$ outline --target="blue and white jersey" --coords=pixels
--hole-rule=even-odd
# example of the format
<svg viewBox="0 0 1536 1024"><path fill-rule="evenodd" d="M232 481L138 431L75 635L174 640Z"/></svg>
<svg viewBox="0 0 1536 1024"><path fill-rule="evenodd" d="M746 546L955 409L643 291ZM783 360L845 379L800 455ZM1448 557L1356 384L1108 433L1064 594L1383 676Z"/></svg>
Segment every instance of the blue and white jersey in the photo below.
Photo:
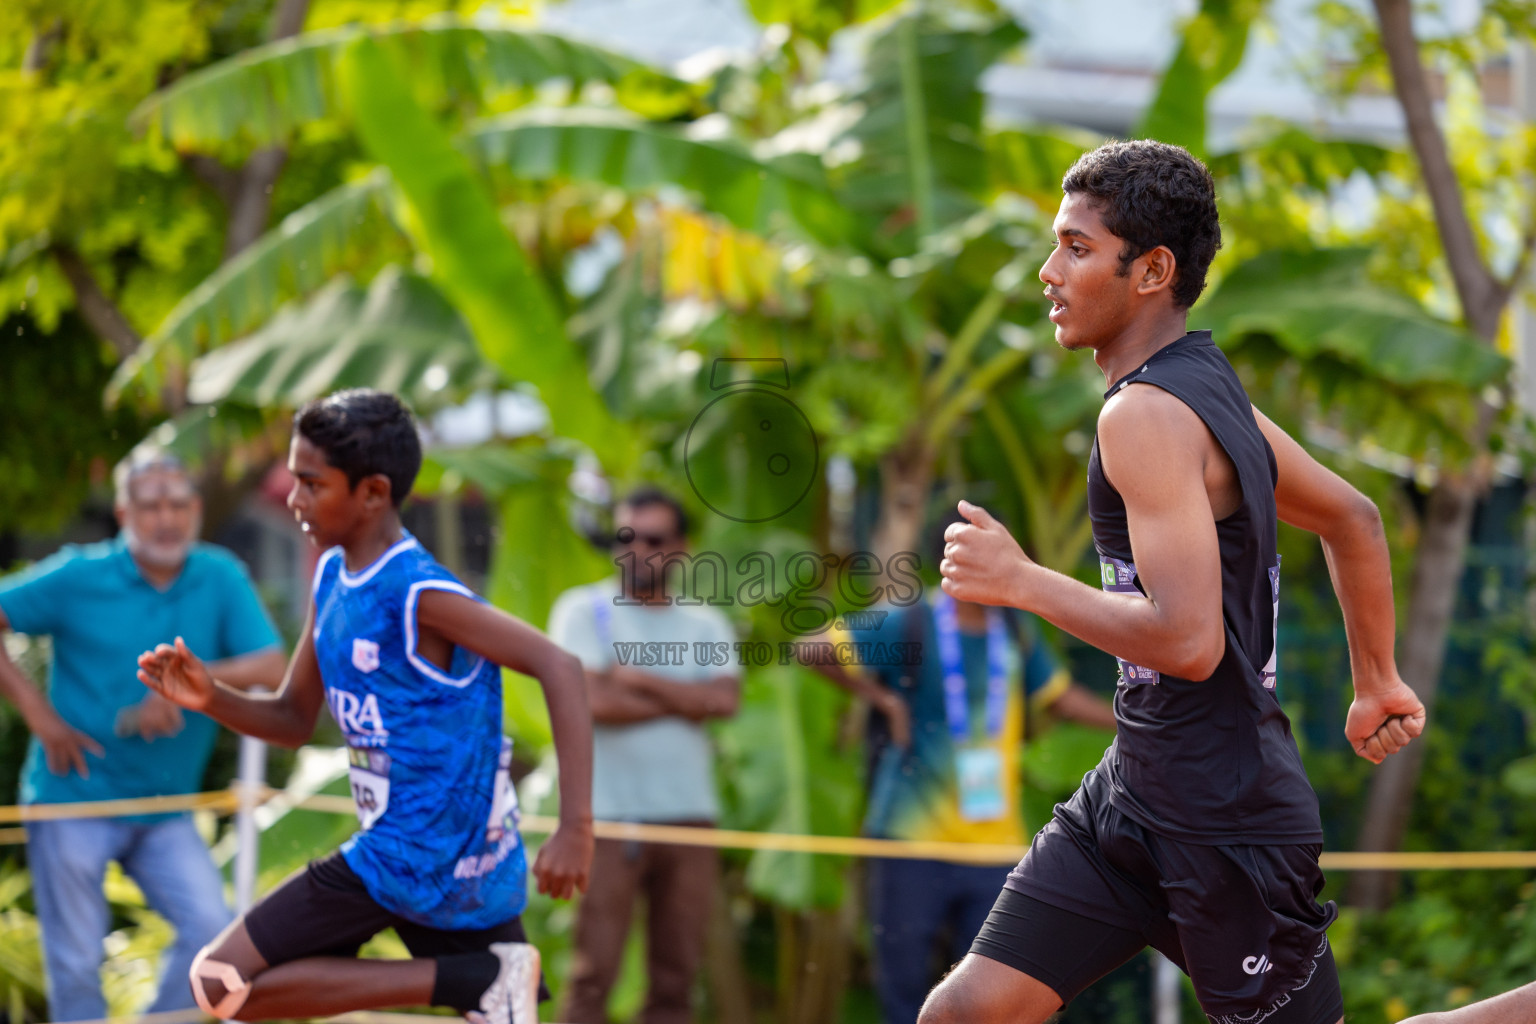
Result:
<svg viewBox="0 0 1536 1024"><path fill-rule="evenodd" d="M518 831L517 799L508 774L512 745L502 734L500 667L457 647L446 670L428 661L417 652L417 603L422 590L447 590L479 600L407 534L361 573L348 572L339 546L323 554L314 576L314 646L329 706L349 746L351 782L361 828L340 849L346 861L380 905L410 920L440 929L478 929L500 924L521 913L526 903L526 858Z"/></svg>

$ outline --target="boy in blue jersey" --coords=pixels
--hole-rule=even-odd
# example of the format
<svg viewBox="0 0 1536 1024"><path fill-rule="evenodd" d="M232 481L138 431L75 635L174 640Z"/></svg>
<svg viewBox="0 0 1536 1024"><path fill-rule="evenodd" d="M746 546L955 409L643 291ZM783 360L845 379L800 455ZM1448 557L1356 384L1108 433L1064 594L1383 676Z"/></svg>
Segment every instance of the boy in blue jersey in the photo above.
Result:
<svg viewBox="0 0 1536 1024"><path fill-rule="evenodd" d="M476 598L402 529L398 511L421 465L420 443L410 411L393 395L358 388L309 403L296 415L288 465L296 480L287 501L303 528L322 549L308 619L280 691L269 695L244 694L216 681L180 638L140 657L140 680L165 697L241 732L293 747L310 738L322 705L328 704L347 741L360 830L335 853L316 860L268 895L199 954L190 977L201 1008L219 1018L262 1019L328 1016L354 1010L418 1005L451 1006L480 1024L524 1024L536 1020L540 962L521 925L527 873L501 723L500 665L534 676L544 687L560 762L561 821L532 866L540 891L564 899L585 888L593 849L591 814L591 729L581 665L535 629ZM404 962L357 959L360 944L386 927L394 927L415 958Z"/></svg>

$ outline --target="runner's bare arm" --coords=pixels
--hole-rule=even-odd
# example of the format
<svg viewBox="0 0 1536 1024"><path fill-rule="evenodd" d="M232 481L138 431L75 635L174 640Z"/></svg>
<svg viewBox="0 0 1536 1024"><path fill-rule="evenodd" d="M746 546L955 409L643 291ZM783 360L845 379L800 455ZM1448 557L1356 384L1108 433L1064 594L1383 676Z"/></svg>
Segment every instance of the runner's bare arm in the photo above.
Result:
<svg viewBox="0 0 1536 1024"><path fill-rule="evenodd" d="M210 673L228 686L243 690L256 688L275 689L281 684L285 674L286 661L280 648L273 647L208 663Z"/></svg>
<svg viewBox="0 0 1536 1024"><path fill-rule="evenodd" d="M249 693L221 682L179 636L174 644L162 644L140 656L138 674L140 681L167 699L189 710L199 711L235 731L286 747L298 747L310 739L324 701L324 689L313 647L314 608L311 602L298 645L289 661L285 677L276 693Z"/></svg>
<svg viewBox="0 0 1536 1024"><path fill-rule="evenodd" d="M1219 553L1214 517L1205 485L1206 461L1218 450L1206 426L1188 406L1160 389L1141 385L1126 390L1106 404L1098 426L1100 460L1106 475L1125 502L1132 553L1147 597L1104 592L1034 563L991 516L964 501L960 507L971 523L952 525L946 533L946 556L941 566L945 590L957 599L1015 606L1035 613L1077 637L1120 658L1163 673L1194 680L1209 678L1225 652Z"/></svg>
<svg viewBox="0 0 1536 1024"><path fill-rule="evenodd" d="M502 666L535 677L540 682L548 707L559 766L560 822L556 831L541 847L532 869L540 892L564 899L585 890L594 847L591 802L592 776L592 728L583 669L579 661L532 626L489 605L452 591L429 589L421 591L417 606L417 623L423 639L433 634Z"/></svg>
<svg viewBox="0 0 1536 1024"><path fill-rule="evenodd" d="M1319 536L1344 620L1356 699L1346 720L1346 735L1359 755L1377 763L1418 736L1426 723L1423 705L1400 678L1394 657L1395 613L1388 550L1379 512L1374 503L1332 471L1317 462L1293 439L1255 408L1255 419L1275 453L1278 470L1276 497L1279 519Z"/></svg>

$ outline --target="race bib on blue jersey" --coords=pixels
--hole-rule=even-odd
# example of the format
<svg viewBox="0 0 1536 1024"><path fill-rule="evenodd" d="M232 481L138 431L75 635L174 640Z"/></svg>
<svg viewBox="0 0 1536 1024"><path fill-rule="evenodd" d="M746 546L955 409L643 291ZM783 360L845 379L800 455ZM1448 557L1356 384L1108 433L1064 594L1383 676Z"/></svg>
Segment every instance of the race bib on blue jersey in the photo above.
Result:
<svg viewBox="0 0 1536 1024"><path fill-rule="evenodd" d="M387 810L389 803L391 758L385 751L378 749L348 747L350 784L360 826L365 831L369 830Z"/></svg>
<svg viewBox="0 0 1536 1024"><path fill-rule="evenodd" d="M1101 555L1100 560L1102 589L1107 592L1129 594L1142 598L1146 596L1135 586L1136 570L1134 563ZM1129 686L1146 684L1157 685L1161 679L1158 672L1117 658L1121 684Z"/></svg>
<svg viewBox="0 0 1536 1024"><path fill-rule="evenodd" d="M515 837L520 818L517 794L511 778L512 740L506 736L502 737L491 810L487 824L487 842L496 844L509 834Z"/></svg>

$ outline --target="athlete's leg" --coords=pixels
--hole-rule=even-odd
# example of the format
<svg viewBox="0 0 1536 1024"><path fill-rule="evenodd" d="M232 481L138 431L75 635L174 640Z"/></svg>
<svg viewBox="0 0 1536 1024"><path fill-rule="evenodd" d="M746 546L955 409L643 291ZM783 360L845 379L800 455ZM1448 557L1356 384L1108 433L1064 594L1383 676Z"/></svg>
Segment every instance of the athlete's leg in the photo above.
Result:
<svg viewBox="0 0 1536 1024"><path fill-rule="evenodd" d="M1536 1020L1536 981L1522 987L1458 1009L1415 1016L1407 1019L1401 1024L1526 1024Z"/></svg>
<svg viewBox="0 0 1536 1024"><path fill-rule="evenodd" d="M172 946L163 955L157 995L147 1012L153 1013L189 1009L196 1005L187 981L191 963L200 949L214 940L233 918L224 900L223 881L189 815L180 815L157 823L131 826L135 840L120 859L125 873L138 883L150 908L167 920L176 932Z"/></svg>
<svg viewBox="0 0 1536 1024"><path fill-rule="evenodd" d="M1063 999L1045 984L1018 970L975 953L969 953L929 995L918 1016L918 1024L1041 1024L1063 1006Z"/></svg>
<svg viewBox="0 0 1536 1024"><path fill-rule="evenodd" d="M429 1005L436 976L436 963L433 959L369 960L343 956L311 956L270 966L252 942L243 917L232 924L193 964L193 986L200 987L205 1009L221 1018L244 1020L287 1019L328 1016L358 1010ZM304 928L304 922L293 921L294 928Z"/></svg>
<svg viewBox="0 0 1536 1024"><path fill-rule="evenodd" d="M628 938L638 880L641 851L640 844L613 840L597 840L587 890L578 904L572 963L561 1010L558 1019L576 1024L603 1024L607 1021L606 1003L621 963L624 946Z"/></svg>
<svg viewBox="0 0 1536 1024"><path fill-rule="evenodd" d="M930 995L919 1019L926 1024L950 1022L1040 1022L1146 946L1155 923L1167 917L1159 892L1110 862L1105 844L1114 842L1119 814L1108 804L1104 781L1094 771L1069 801L1057 807L1055 817L1037 833L1026 856L1010 874L964 960Z"/></svg>
<svg viewBox="0 0 1536 1024"><path fill-rule="evenodd" d="M1337 972L1325 933L1336 915L1335 906L1316 902L1325 882L1317 862L1318 844L1206 846L1179 842L1142 829L1137 834L1142 849L1158 866L1176 934L1168 939L1153 938L1156 947L1180 952L1202 1010L1215 1024L1236 1024L1264 1019L1279 1024L1335 1024L1343 1011Z"/></svg>
<svg viewBox="0 0 1536 1024"><path fill-rule="evenodd" d="M529 960L528 952L512 953L516 948L533 949L520 918L515 917L496 925L482 929L444 930L402 920L395 921L395 930L413 957L436 959L437 973L430 1005L453 1008L464 1015L481 1009L487 995L505 968L511 968L517 973L516 961ZM525 980L532 981L536 994L535 1002L552 998L541 976ZM507 979L508 990L514 994L522 990L521 980ZM514 1021L523 1019L514 1013Z"/></svg>
<svg viewBox="0 0 1536 1024"><path fill-rule="evenodd" d="M206 1012L224 1019L289 1018L330 1015L348 1010L427 1005L431 997L436 970L435 961L358 961L355 954L365 940L400 919L373 901L365 886L340 855L332 853L301 869L271 892L198 954L190 971L193 994Z"/></svg>

